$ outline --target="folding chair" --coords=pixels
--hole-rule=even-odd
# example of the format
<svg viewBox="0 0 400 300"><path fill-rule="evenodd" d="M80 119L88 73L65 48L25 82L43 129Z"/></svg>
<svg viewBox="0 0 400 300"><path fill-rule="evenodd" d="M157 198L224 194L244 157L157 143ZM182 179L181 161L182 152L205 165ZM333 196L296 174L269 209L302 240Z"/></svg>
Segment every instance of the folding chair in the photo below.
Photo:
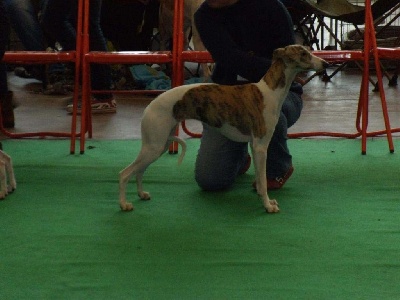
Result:
<svg viewBox="0 0 400 300"><path fill-rule="evenodd" d="M62 63L74 63L75 67L74 73L75 72L73 100L74 105L76 108L78 102L80 83L81 56L82 46L82 26L83 6L84 0L78 0L77 25L76 49L72 51L51 52L41 51L7 51L3 58L4 62L16 64L39 64ZM71 132L61 132L45 131L37 132L15 133L9 131L3 127L1 118L2 118L0 113L0 131L5 135L11 138L17 139L19 138L42 137L62 137L71 138L70 153L74 153L75 149L74 136L77 135L76 130L77 115L76 110L72 113Z"/></svg>
<svg viewBox="0 0 400 300"><path fill-rule="evenodd" d="M356 121L356 133L350 134L327 132L315 132L290 134L289 137L293 138L317 136L327 136L353 138L361 137L362 142L361 149L361 154L366 154L366 149L367 137L386 134L390 152L394 153L394 148L392 136L392 132L399 132L400 128L391 129L385 95L383 87L381 68L379 62L380 55L395 59L400 56L400 50L393 53L387 51L383 52L377 47L376 36L374 30L374 26L373 17L370 0L365 0L365 21L364 42L363 51L359 50L321 51L315 54L329 61L333 62L336 60L341 63L355 60L359 61L363 61L363 72ZM385 126L385 130L370 132L367 131L368 123L368 114L369 98L368 94L369 72L370 59L374 59L378 80L377 84L381 99L382 110Z"/></svg>
<svg viewBox="0 0 400 300"><path fill-rule="evenodd" d="M319 40L317 35L321 35L321 49L324 49L324 31L327 31L334 43L333 48L345 50L359 49L363 49L363 33L359 26L365 24L365 6L361 6L350 3L348 0L299 0L303 5L303 10L308 13L304 18L299 21L298 26L302 30L307 30L308 34L312 33L314 37L310 38L312 40ZM384 36L385 32L390 29L390 26L400 15L394 13L400 6L400 0L377 0L371 6L371 10L374 22L374 29L376 32L376 37L378 40L380 36ZM344 32L338 28L338 22L346 23L354 27L357 34L354 41L343 41L341 35ZM325 73L323 77L323 81L328 81L350 62L344 62L335 70L329 75ZM377 91L377 84L371 79L369 79L374 86ZM362 66L357 62L354 63L362 70ZM328 25L325 20L327 18L332 22ZM388 73L384 74L390 79ZM313 78L312 75L306 82ZM384 26L379 26L386 23ZM393 18L389 21L387 20Z"/></svg>
<svg viewBox="0 0 400 300"><path fill-rule="evenodd" d="M287 9L292 19L294 26L294 30L297 35L302 39L301 44L309 47L313 50L320 50L320 44L321 42L318 36L319 28L314 26L316 19L312 11L309 6L305 4L301 1L291 1L287 2L285 1L283 2Z"/></svg>

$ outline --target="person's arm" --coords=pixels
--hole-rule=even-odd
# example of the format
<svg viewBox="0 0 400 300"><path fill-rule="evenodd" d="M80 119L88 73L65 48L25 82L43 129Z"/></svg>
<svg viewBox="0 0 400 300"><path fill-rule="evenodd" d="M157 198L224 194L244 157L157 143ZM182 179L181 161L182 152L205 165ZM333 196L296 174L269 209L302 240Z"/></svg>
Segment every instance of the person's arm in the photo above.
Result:
<svg viewBox="0 0 400 300"><path fill-rule="evenodd" d="M224 20L214 16L209 10L200 8L195 15L195 22L201 38L206 48L212 56L214 61L223 65L225 69L237 74L252 82L258 82L267 71L271 64L271 59L254 55L254 54L243 51L232 39L224 24ZM280 7L269 6L270 11L268 15L272 18L271 22L276 22L277 26L275 27L277 40L264 42L268 43L272 43L278 47L294 44L293 25L286 11ZM278 5L282 5L280 2Z"/></svg>
<svg viewBox="0 0 400 300"><path fill-rule="evenodd" d="M196 13L195 18L196 26L203 43L212 56L214 61L224 65L225 69L229 70L251 81L256 82L265 74L271 63L270 60L252 55L241 50L231 38L229 33L224 28L223 21L206 14Z"/></svg>

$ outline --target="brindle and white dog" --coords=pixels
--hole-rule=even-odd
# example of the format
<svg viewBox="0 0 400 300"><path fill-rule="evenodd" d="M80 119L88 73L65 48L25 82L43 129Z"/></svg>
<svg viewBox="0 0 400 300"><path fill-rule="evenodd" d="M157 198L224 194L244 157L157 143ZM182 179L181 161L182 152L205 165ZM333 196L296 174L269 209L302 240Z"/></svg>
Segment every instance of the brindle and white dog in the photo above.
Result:
<svg viewBox="0 0 400 300"><path fill-rule="evenodd" d="M145 200L150 199L150 193L143 191L142 178L146 168L168 149L169 144L173 141L177 142L183 147L178 163L182 161L186 148L185 142L174 135L176 128L181 121L187 119L196 119L206 123L216 128L225 136L232 140L240 142L250 142L251 149L255 168L257 191L262 198L265 209L270 213L277 213L279 209L277 201L270 199L267 193L266 174L266 160L267 150L281 111L282 104L288 93L289 88L297 73L308 70L322 70L328 66L327 62L315 56L304 47L299 45L291 45L284 48L276 49L273 54L273 61L271 67L265 75L258 83L233 86L227 86L203 83L176 87L160 95L149 104L144 113L141 125L142 139L142 147L136 160L120 172L119 190L120 194L120 206L122 210L128 211L133 209L133 205L126 201L126 186L131 176L136 174L137 191L140 198Z"/></svg>
<svg viewBox="0 0 400 300"><path fill-rule="evenodd" d="M0 142L0 200L3 199L10 193L16 189L16 181L15 179L13 166L11 157L6 153L2 150L2 145Z"/></svg>

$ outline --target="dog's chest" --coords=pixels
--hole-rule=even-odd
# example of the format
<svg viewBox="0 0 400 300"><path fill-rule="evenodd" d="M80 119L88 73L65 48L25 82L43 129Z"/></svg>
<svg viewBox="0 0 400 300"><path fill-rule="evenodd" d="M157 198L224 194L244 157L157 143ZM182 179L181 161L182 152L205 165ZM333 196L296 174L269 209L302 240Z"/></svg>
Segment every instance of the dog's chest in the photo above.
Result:
<svg viewBox="0 0 400 300"><path fill-rule="evenodd" d="M263 137L266 133L266 127L263 113L264 107L263 97L257 86L253 84L234 86L208 85L200 86L190 89L183 95L182 99L176 102L173 108L173 115L176 120L195 119L206 123L213 127L220 128L224 125L229 125L236 128L244 135L250 135L252 132L255 137Z"/></svg>

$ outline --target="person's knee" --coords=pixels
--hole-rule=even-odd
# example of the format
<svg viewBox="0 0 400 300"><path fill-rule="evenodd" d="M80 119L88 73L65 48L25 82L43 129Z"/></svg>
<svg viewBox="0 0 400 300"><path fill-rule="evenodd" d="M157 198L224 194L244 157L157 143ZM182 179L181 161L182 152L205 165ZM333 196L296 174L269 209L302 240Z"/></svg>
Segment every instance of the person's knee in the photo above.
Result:
<svg viewBox="0 0 400 300"><path fill-rule="evenodd" d="M198 185L202 190L207 191L216 191L225 190L231 188L233 184L235 179L234 177L222 176L210 174L200 173L196 172L195 177L195 179Z"/></svg>

